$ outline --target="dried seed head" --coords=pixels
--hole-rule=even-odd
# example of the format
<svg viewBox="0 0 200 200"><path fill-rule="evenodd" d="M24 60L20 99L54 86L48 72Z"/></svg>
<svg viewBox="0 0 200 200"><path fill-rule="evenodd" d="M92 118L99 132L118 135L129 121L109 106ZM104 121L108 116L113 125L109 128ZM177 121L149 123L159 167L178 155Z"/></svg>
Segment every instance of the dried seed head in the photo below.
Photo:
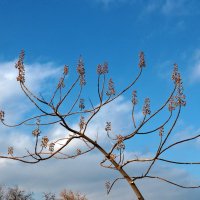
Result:
<svg viewBox="0 0 200 200"><path fill-rule="evenodd" d="M106 122L106 126L105 129L107 133L110 131L111 131L111 122Z"/></svg>
<svg viewBox="0 0 200 200"><path fill-rule="evenodd" d="M106 94L108 96L115 95L115 92L114 83L110 77L108 85L108 90Z"/></svg>
<svg viewBox="0 0 200 200"><path fill-rule="evenodd" d="M138 66L141 68L146 66L145 63L144 52L141 51L139 55L139 62Z"/></svg>
<svg viewBox="0 0 200 200"><path fill-rule="evenodd" d="M85 126L85 118L82 116L81 116L79 124L80 130L83 130Z"/></svg>
<svg viewBox="0 0 200 200"><path fill-rule="evenodd" d="M60 78L60 80L57 86L57 88L64 88L65 86L64 82L64 78Z"/></svg>
<svg viewBox="0 0 200 200"><path fill-rule="evenodd" d="M98 64L97 69L97 74L100 75L102 74L102 68L101 64Z"/></svg>
<svg viewBox="0 0 200 200"><path fill-rule="evenodd" d="M168 109L170 112L174 110L175 110L176 106L176 104L174 100L174 97L172 96L169 101L168 108Z"/></svg>
<svg viewBox="0 0 200 200"><path fill-rule="evenodd" d="M125 149L125 144L123 143L124 139L125 138L121 135L117 135L117 147L116 145L117 150L124 149Z"/></svg>
<svg viewBox="0 0 200 200"><path fill-rule="evenodd" d="M19 56L19 58L16 64L15 65L15 66L18 70L18 74L17 81L21 82L23 85L25 82L25 75L24 62L24 58L25 54L24 50L22 50Z"/></svg>
<svg viewBox="0 0 200 200"><path fill-rule="evenodd" d="M150 99L148 98L146 98L144 103L143 110L143 114L146 115L151 113L150 106Z"/></svg>
<svg viewBox="0 0 200 200"><path fill-rule="evenodd" d="M79 149L76 150L77 155L79 155L83 152Z"/></svg>
<svg viewBox="0 0 200 200"><path fill-rule="evenodd" d="M159 136L162 137L164 133L164 127L162 126L159 130Z"/></svg>
<svg viewBox="0 0 200 200"><path fill-rule="evenodd" d="M175 94L176 103L175 101L176 106L181 105L181 106L185 106L186 104L185 95L183 93L184 90L183 85L182 79L180 74L178 70L178 65L176 64L174 64L174 69L172 75L172 81L173 79L175 86L176 84L176 96Z"/></svg>
<svg viewBox="0 0 200 200"><path fill-rule="evenodd" d="M33 130L32 133L34 137L36 137L40 135L41 132L38 127L37 129Z"/></svg>
<svg viewBox="0 0 200 200"><path fill-rule="evenodd" d="M14 151L14 149L11 145L11 147L8 147L8 155L13 155Z"/></svg>
<svg viewBox="0 0 200 200"><path fill-rule="evenodd" d="M82 86L86 84L85 77L85 72L84 63L82 57L80 57L78 62L77 71L80 77L80 85Z"/></svg>
<svg viewBox="0 0 200 200"><path fill-rule="evenodd" d="M100 63L97 67L97 74L99 75L108 73L108 63L106 62L105 61L103 65L101 64Z"/></svg>
<svg viewBox="0 0 200 200"><path fill-rule="evenodd" d="M133 91L132 94L132 104L135 105L138 103L137 96L137 91Z"/></svg>
<svg viewBox="0 0 200 200"><path fill-rule="evenodd" d="M54 150L55 143L50 143L49 146L49 151L51 152L55 151Z"/></svg>
<svg viewBox="0 0 200 200"><path fill-rule="evenodd" d="M177 85L177 92L175 97L176 101L176 105L179 106L177 105L185 106L186 104L186 99L185 101L186 97L183 93L184 90L183 85L181 79L180 80L180 81Z"/></svg>
<svg viewBox="0 0 200 200"><path fill-rule="evenodd" d="M108 73L108 63L106 62L104 62L102 70L103 75L104 74Z"/></svg>
<svg viewBox="0 0 200 200"><path fill-rule="evenodd" d="M0 121L4 121L4 117L5 115L4 111L1 110L0 113Z"/></svg>
<svg viewBox="0 0 200 200"><path fill-rule="evenodd" d="M173 70L172 77L171 77L174 82L174 83L176 86L179 82L180 84L181 78L180 74L178 70L178 65L176 64L174 64L174 69Z"/></svg>
<svg viewBox="0 0 200 200"><path fill-rule="evenodd" d="M108 181L106 181L105 185L107 192L108 194L111 186L111 183Z"/></svg>
<svg viewBox="0 0 200 200"><path fill-rule="evenodd" d="M46 148L48 144L49 140L47 136L45 136L42 138L41 145L42 147Z"/></svg>
<svg viewBox="0 0 200 200"><path fill-rule="evenodd" d="M66 65L65 64L63 74L66 75L69 73L69 67Z"/></svg>
<svg viewBox="0 0 200 200"><path fill-rule="evenodd" d="M85 99L81 98L79 103L79 107L81 111L85 108L84 100Z"/></svg>

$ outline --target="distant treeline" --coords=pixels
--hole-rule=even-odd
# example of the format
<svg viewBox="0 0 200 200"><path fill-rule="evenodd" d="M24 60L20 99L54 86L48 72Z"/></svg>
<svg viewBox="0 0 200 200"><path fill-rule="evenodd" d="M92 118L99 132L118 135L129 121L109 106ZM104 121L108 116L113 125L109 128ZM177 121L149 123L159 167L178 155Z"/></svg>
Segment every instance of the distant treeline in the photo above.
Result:
<svg viewBox="0 0 200 200"><path fill-rule="evenodd" d="M0 186L0 200L35 200L33 197L34 193L32 192L28 192L22 189L17 186L13 187L10 187ZM43 200L88 200L85 195L83 195L79 193L72 192L71 190L66 190L66 189L61 191L58 197L53 193L49 192L50 193L43 193Z"/></svg>

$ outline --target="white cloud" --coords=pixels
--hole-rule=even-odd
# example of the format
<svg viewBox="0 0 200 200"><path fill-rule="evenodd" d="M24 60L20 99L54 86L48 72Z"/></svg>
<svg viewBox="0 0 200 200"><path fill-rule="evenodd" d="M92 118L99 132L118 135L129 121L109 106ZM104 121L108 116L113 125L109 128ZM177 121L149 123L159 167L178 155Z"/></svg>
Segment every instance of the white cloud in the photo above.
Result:
<svg viewBox="0 0 200 200"><path fill-rule="evenodd" d="M101 168L98 164L102 156L98 154L90 154L74 160L51 160L34 165L28 165L20 163L9 163L9 165L0 167L1 173L1 182L10 186L17 184L24 188L32 191L38 193L46 191L57 192L65 188L80 192L87 195L88 199L93 199L100 200L104 199L111 200L134 200L135 196L125 181L117 182L109 196L106 196L105 181L114 180L114 177L119 177L119 175L113 171ZM184 190L159 181L149 179L151 180L142 180L137 182L138 187L140 188L146 198L150 200L158 200L162 198L164 200L175 199L179 200L186 199L196 199L200 194L200 190ZM161 167L154 170L155 173L160 174L165 177L169 177L172 181L176 180L181 184L191 185L192 177L184 171L167 167Z"/></svg>
<svg viewBox="0 0 200 200"><path fill-rule="evenodd" d="M172 14L180 14L184 12L185 10L184 5L186 1L182 0L172 1L174 0L166 0L164 4L162 5L162 9L161 7L163 13L167 15Z"/></svg>
<svg viewBox="0 0 200 200"><path fill-rule="evenodd" d="M194 54L192 64L193 62L193 66L190 68L193 70L191 70L189 79L191 83L198 82L200 81L200 49L197 49Z"/></svg>
<svg viewBox="0 0 200 200"><path fill-rule="evenodd" d="M114 187L110 195L106 197L106 191L104 186L105 180L112 180L120 175L116 172L99 167L99 163L104 157L95 151L94 152L80 157L73 160L58 160L54 159L34 165L25 164L14 161L0 160L1 164L0 167L1 179L0 184L6 184L10 186L17 185L37 193L47 191L56 192L64 188L70 189L84 193L90 199L102 200L103 199L111 200L113 199L118 200L122 199L126 200L136 199L132 192L125 181L117 183ZM104 130L106 121L112 121L113 131L116 134L122 134L130 130L132 126L131 121L131 102L121 97L120 97L102 110L97 117L94 118L88 128L88 135L95 137L96 129L99 133L99 139L106 147L110 144L106 142L106 135ZM153 180L145 180L137 183L146 198L157 200L162 198L164 200L176 198L177 200L187 198L194 199L200 195L199 191L190 192L189 190L179 190L166 184ZM16 73L15 69L10 69L14 62L3 63L0 74L3 78L0 83L5 84L0 91L6 95L0 100L0 106L9 102L18 106L25 103L18 97L20 90L16 83ZM7 129L0 127L1 134L0 141L1 152L5 152L6 148L12 144L20 152L28 146L31 146L33 139L31 135L31 131L24 129ZM59 70L53 68L51 64L36 64L27 68L28 77L30 86L33 87L36 92L40 89L39 85L48 78L58 73ZM182 170L162 166L153 170L155 174L163 174L173 180L178 180L182 183L190 183L193 179L189 174ZM56 126L51 130L46 130L45 136L47 133L53 137L61 137L66 134L61 128ZM129 172L140 172L144 168L141 164L133 169L128 167ZM139 111L135 116L139 121L142 115ZM135 152L125 154L129 157L132 154L136 154ZM78 125L72 124L74 129ZM9 92L4 88L9 87ZM49 85L43 85L45 89ZM137 155L142 155L138 151Z"/></svg>
<svg viewBox="0 0 200 200"><path fill-rule="evenodd" d="M104 8L108 9L110 6L115 5L119 5L125 3L131 4L136 2L134 1L136 0L95 0L95 2L102 4Z"/></svg>
<svg viewBox="0 0 200 200"><path fill-rule="evenodd" d="M1 62L0 65L0 97L0 110L4 110L6 115L6 120L13 122L17 119L19 120L22 114L30 110L34 106L30 102L25 96L22 90L21 90L19 82L17 82L16 77L18 72L15 67L16 60L6 62ZM61 75L61 67L53 67L53 63L47 63L42 64L38 63L34 63L25 65L25 72L26 84L30 89L30 90L34 92L38 95L39 92L45 92L46 88L50 87L51 83L46 80L55 77L53 76L58 76L59 72ZM45 87L43 87L44 85L45 83Z"/></svg>
<svg viewBox="0 0 200 200"><path fill-rule="evenodd" d="M19 84L16 79L18 73L15 67L16 60L12 60L14 61L6 62L1 62L0 65L0 78L1 76L0 83L0 95L1 93L0 104L6 103L8 99L10 99L15 98L20 96L23 95L20 88ZM34 63L29 65L29 64L25 66L26 74L26 81L32 90L34 90L38 89L42 82L43 82L48 78L54 76L60 72L60 68L56 67L53 66L53 63L48 63L42 64L38 63Z"/></svg>
<svg viewBox="0 0 200 200"><path fill-rule="evenodd" d="M193 9L192 11L193 5L192 7L193 3L191 1L185 0L175 0L177 1L172 0L156 1L148 0L150 1L143 1L143 2L145 6L145 10L143 14L146 13L148 14L151 13L155 12L160 13L167 16L187 15L192 13L193 14L195 13ZM180 24L179 25L180 27Z"/></svg>

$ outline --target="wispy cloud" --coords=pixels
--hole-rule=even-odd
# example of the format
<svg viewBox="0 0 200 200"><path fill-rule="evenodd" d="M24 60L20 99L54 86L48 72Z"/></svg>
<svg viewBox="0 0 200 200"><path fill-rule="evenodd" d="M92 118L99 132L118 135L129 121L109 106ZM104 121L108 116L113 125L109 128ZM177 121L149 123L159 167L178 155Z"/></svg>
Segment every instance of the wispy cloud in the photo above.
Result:
<svg viewBox="0 0 200 200"><path fill-rule="evenodd" d="M137 2L134 0L95 0L96 3L102 4L102 6L106 9L107 9L114 5L116 6L117 5L126 4L124 3L129 4L131 4Z"/></svg>
<svg viewBox="0 0 200 200"><path fill-rule="evenodd" d="M146 6L144 10L144 13L148 14L157 12L158 13L168 16L186 15L190 14L194 14L197 12L195 11L194 13L193 6L194 1L182 0L176 0L178 1L171 0L157 1L149 0L147 1L143 1L143 2Z"/></svg>
<svg viewBox="0 0 200 200"><path fill-rule="evenodd" d="M120 175L113 171L99 167L99 163L104 157L96 152L85 155L76 159L68 160L51 160L34 165L25 164L14 161L0 160L1 181L0 183L5 184L10 186L17 185L37 193L38 199L42 198L38 194L45 191L57 192L64 188L70 189L84 193L90 199L102 200L103 199L111 200L113 199L118 200L123 199L127 200L134 199L133 193L125 181L120 182L115 185L111 194L107 197L104 185L106 180L112 180ZM106 135L104 130L106 121L111 121L113 126L113 132L117 134L121 134L131 129L131 123L127 125L127 121L131 121L131 102L122 97L105 107L91 123L89 127L88 134L95 137L96 131L99 131L99 139L105 145L110 145L105 142ZM156 200L161 199L166 200L175 198L178 200L195 198L200 195L200 191L195 191L191 193L189 190L180 190L167 184L152 180L145 180L137 183L140 189L144 192L144 196L151 200L152 199ZM13 69L14 61L10 62L1 63L2 69L0 73L3 78L0 83L5 85L0 89L1 93L6 94L1 97L0 106L6 103L14 104L18 106L24 102L19 98L15 98L19 95L20 91L16 83L16 70ZM20 153L27 147L31 146L33 142L31 131L23 129L16 131L16 129L4 129L0 126L1 135L0 140L0 153L6 153L6 147L12 145L17 148ZM27 67L27 82L30 77L30 84L37 93L40 87L42 83L44 88L48 88L48 85L43 84L45 80L59 73L59 69L53 68L52 64L34 64ZM164 166L154 168L153 173L163 175L171 180L178 180L180 184L190 184L194 179L187 173L183 170ZM45 134L55 137L62 137L66 133L60 128L54 126L52 130L47 130ZM142 165L134 167L134 171L138 172L146 166ZM136 115L137 120L140 120L142 115L139 111ZM6 93L6 87L9 87L10 92ZM132 168L128 168L128 171L132 172ZM142 155L139 151L136 155ZM73 127L77 126L74 122ZM126 152L127 155L131 153ZM132 152L134 155L136 152Z"/></svg>
<svg viewBox="0 0 200 200"><path fill-rule="evenodd" d="M200 49L197 49L194 54L192 61L193 66L190 68L192 69L190 75L190 77L189 78L191 83L198 82L200 81Z"/></svg>

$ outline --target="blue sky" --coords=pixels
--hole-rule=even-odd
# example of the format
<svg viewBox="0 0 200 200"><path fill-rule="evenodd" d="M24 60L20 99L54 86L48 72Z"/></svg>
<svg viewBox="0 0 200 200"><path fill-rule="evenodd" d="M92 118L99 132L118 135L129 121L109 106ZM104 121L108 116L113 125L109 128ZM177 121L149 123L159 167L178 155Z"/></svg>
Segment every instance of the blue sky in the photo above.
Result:
<svg viewBox="0 0 200 200"><path fill-rule="evenodd" d="M91 97L97 104L96 89L96 65L107 61L109 65L109 75L113 78L117 92L127 85L136 75L138 71L138 55L141 50L145 52L146 66L142 77L134 89L138 90L139 102L138 113L145 97L149 96L152 100L152 110L157 108L167 97L173 87L172 81L170 80L174 62L178 64L182 75L187 101L187 105L183 111L173 137L171 141L199 133L200 129L199 110L200 95L199 91L200 79L200 13L199 9L200 5L199 0L164 0L160 1L142 0L138 1L134 0L45 0L38 1L29 0L0 0L0 7L0 95L0 107L6 111L9 120L13 122L23 118L27 112L33 114L33 110L27 107L25 99L16 84L16 72L14 64L21 49L24 49L26 53L25 62L27 66L27 79L30 85L37 93L48 90L55 84L55 78L58 78L63 66L67 64L70 68L70 78L74 79L78 57L82 55L85 63L87 83L86 97ZM108 171L98 168L89 176L84 177L87 187L83 181L76 182L72 175L77 173L70 161L62 162L52 162L52 177L48 178L48 174L44 175L44 180L49 181L61 177L60 184L38 185L35 189L33 185L24 183L31 179L37 182L37 177L41 177L48 164L43 163L33 167L34 177L29 174L30 167L14 162L1 161L2 165L0 169L4 174L13 174L1 176L2 184L12 185L11 183L21 185L39 194L40 190L58 190L65 187L84 192L91 199L96 199L105 194L104 185L105 179L113 178ZM3 147L13 142L13 137L20 139L14 142L22 150L25 144L31 141L27 133L8 129L1 127L0 152L5 151ZM120 118L121 114L125 120L130 107L131 92L129 92L113 105L114 110L116 105L120 110L110 114L118 129L121 120L126 130L126 123ZM199 167L188 168L176 166L168 166L172 173L168 175L177 178L184 182L183 177L190 183L199 172ZM177 158L185 159L183 155L187 155L194 161L200 148L200 141L196 140L191 144L177 152L170 153ZM178 194L172 187L163 185L165 197L170 200L169 190L173 195L177 194L177 199L184 199L187 195L191 198L189 190L178 190ZM158 185L150 185L148 181L141 185L149 199L160 199L159 193L156 197L152 192ZM109 198L105 196L99 199L117 199L119 186L127 195L127 199L131 198L131 191L125 186L118 184ZM141 154L150 154L152 149L140 141L136 141L134 152ZM54 171L54 167L64 172L64 165L70 167L66 175L70 179L66 182L59 173ZM96 166L95 156L93 154L85 158L80 158L82 163L92 162L91 166ZM102 124L101 119L107 117L104 110L100 117L95 120L92 125L97 128ZM52 131L48 130L52 135L55 131L55 136L61 135L59 128L53 127ZM200 191L195 190L193 199L200 195ZM95 190L91 185L91 181L99 186ZM96 174L106 173L106 177L97 176ZM12 171L16 168L20 171L20 175ZM79 161L73 161L76 169ZM149 139L154 146L154 137ZM84 169L87 175L88 169L85 164ZM84 176L80 171L77 176ZM39 169L42 174L36 175ZM128 148L128 152L133 151ZM166 170L164 165L162 170ZM116 116L117 112L120 116Z"/></svg>

